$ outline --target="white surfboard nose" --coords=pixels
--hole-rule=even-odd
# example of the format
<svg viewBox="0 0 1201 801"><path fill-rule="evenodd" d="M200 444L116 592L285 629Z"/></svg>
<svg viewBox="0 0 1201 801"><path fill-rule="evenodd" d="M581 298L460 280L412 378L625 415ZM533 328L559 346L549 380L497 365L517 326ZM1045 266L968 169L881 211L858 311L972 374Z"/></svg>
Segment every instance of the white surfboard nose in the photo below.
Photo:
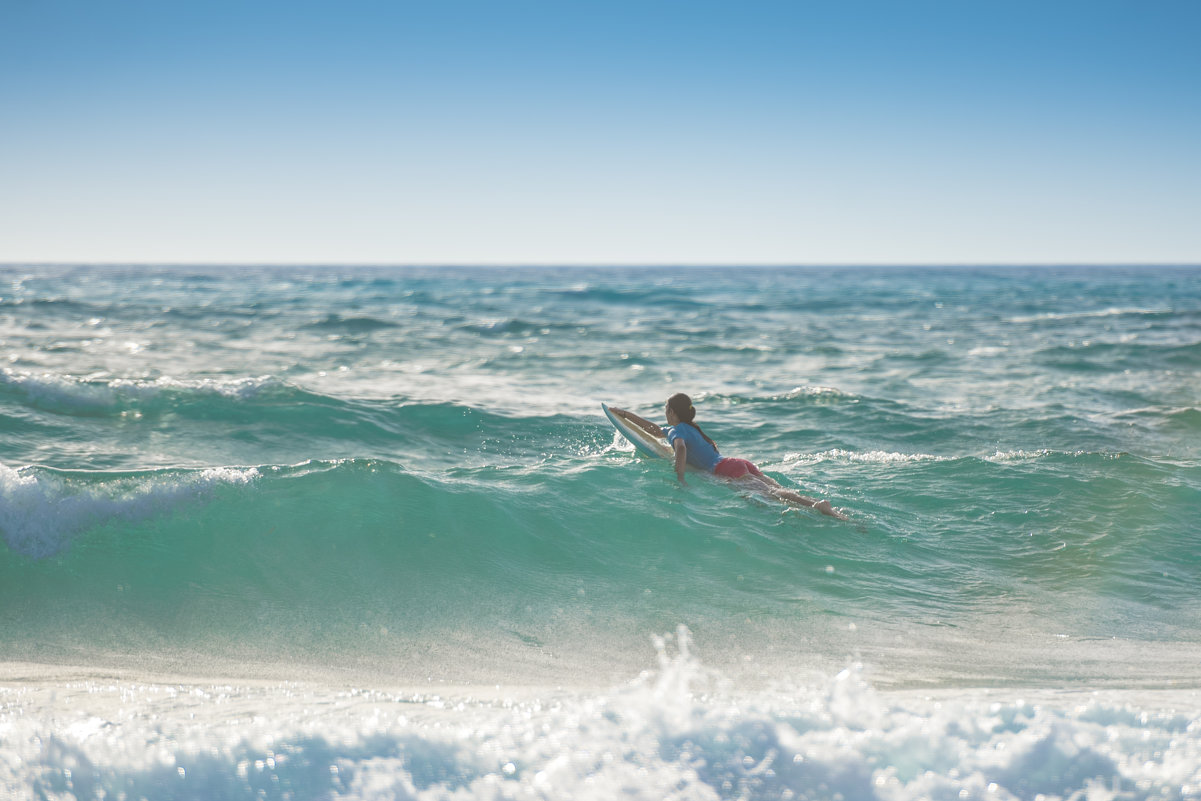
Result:
<svg viewBox="0 0 1201 801"><path fill-rule="evenodd" d="M613 414L608 405L602 402L602 409L609 420L621 435L632 444L640 454L655 458L670 458L673 453L671 448L665 439L653 436L647 432L629 423Z"/></svg>

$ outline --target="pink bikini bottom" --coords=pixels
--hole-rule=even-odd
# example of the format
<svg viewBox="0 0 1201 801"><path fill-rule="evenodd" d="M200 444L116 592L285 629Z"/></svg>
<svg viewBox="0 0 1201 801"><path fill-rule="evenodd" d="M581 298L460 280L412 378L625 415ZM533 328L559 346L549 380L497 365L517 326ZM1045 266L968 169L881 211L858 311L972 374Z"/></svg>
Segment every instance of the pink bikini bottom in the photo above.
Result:
<svg viewBox="0 0 1201 801"><path fill-rule="evenodd" d="M762 476L762 472L752 463L745 459L728 457L720 460L714 468L714 474L729 479L738 479L747 475Z"/></svg>

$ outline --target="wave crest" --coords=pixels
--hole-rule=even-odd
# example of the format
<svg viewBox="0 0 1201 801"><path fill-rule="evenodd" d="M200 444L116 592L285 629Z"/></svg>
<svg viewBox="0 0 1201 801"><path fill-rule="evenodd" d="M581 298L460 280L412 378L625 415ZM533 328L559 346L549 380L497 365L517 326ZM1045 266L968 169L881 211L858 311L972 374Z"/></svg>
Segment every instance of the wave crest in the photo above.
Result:
<svg viewBox="0 0 1201 801"><path fill-rule="evenodd" d="M80 533L97 525L115 520L129 522L139 521L208 495L216 486L248 483L259 476L258 469L224 467L187 471L163 471L96 479L85 473L70 473L40 468L16 469L0 464L0 531L11 549L27 556L42 558L61 552Z"/></svg>
<svg viewBox="0 0 1201 801"><path fill-rule="evenodd" d="M33 407L65 415L92 416L118 413L166 404L175 404L198 398L220 398L247 402L273 392L302 392L280 379L268 376L220 379L200 379L184 381L166 377L150 380L124 379L99 380L49 373L33 374L5 368L0 374L0 388L16 394Z"/></svg>

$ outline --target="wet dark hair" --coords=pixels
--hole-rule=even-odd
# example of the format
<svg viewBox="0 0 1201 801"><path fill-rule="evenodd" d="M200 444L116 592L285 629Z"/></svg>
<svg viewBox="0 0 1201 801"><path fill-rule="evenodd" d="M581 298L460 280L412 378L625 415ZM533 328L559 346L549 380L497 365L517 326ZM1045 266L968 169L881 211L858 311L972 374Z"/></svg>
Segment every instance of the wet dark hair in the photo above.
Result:
<svg viewBox="0 0 1201 801"><path fill-rule="evenodd" d="M667 402L668 407L678 416L681 421L693 426L710 445L717 449L715 442L706 435L694 421L696 411L689 396L683 393L677 393L670 397Z"/></svg>

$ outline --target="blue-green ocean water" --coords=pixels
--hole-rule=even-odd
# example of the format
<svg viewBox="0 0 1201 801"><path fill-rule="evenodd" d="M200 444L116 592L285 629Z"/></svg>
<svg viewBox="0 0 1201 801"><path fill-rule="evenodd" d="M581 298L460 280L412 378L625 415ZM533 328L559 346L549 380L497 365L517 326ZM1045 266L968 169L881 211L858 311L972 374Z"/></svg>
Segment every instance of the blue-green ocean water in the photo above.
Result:
<svg viewBox="0 0 1201 801"><path fill-rule="evenodd" d="M747 692L862 665L875 688L927 688L964 701L972 688L1197 690L1201 670L1201 268L485 269L7 267L0 269L0 647L6 662L195 675L373 677L376 683L564 687L612 686L657 663L652 637L686 625L695 657ZM852 517L845 523L767 502L700 476L680 488L667 463L637 458L600 413L602 400L659 419L664 398L679 390L693 395L700 423L725 454L750 458L782 483L830 500ZM498 797L586 797L582 789L537 796L534 771L484 770L447 755L426 785L401 758L408 793L448 794L495 774ZM1096 749L1043 785L1000 780L1012 797L1069 796L1099 775L1112 787L1140 787L1116 756L1096 770ZM694 760L664 755L698 783L696 797L738 797L750 784L696 773ZM987 792L987 771L933 764L957 792ZM824 786L860 798L876 792L871 770L857 778L829 772ZM822 797L796 775L741 797ZM251 797L266 786L238 780L204 785L212 797ZM894 798L935 792L893 763ZM311 797L355 796L322 771ZM33 798L43 785L15 768L8 785ZM763 764L722 745L733 772ZM1194 773L1164 770L1178 798ZM988 737L966 749L977 756L997 745ZM1180 740L1201 754L1201 733ZM746 723L722 721L724 737Z"/></svg>

